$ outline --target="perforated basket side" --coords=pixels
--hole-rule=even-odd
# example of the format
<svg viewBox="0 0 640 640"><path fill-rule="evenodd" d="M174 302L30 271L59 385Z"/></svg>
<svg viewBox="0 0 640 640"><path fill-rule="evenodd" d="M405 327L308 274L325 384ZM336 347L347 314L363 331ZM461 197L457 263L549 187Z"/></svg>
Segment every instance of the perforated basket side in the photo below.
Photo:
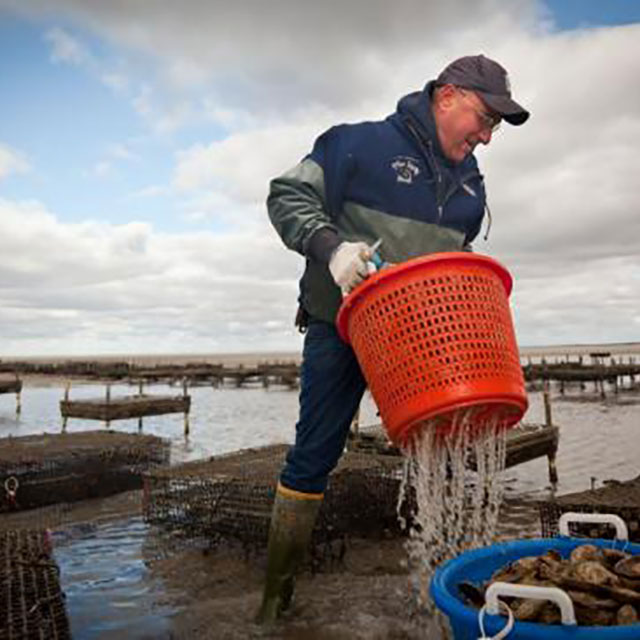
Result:
<svg viewBox="0 0 640 640"><path fill-rule="evenodd" d="M483 405L486 412L499 411L511 416L514 423L520 418L527 406L524 385L504 278L496 269L488 267L486 258L478 260L466 253L463 258L445 260L439 265L432 260L410 265L374 282L344 309L339 317L340 330L347 332L390 436L396 440L402 440L409 425L436 415L443 416L459 407Z"/></svg>

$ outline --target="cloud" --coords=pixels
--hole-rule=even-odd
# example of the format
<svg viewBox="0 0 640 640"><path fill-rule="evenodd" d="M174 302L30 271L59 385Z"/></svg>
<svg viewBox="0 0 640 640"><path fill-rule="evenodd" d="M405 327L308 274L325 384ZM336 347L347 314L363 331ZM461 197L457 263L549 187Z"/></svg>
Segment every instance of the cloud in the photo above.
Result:
<svg viewBox="0 0 640 640"><path fill-rule="evenodd" d="M513 301L516 312L516 323L518 335L527 339L527 344L534 345L621 341L636 341L640 325L640 310L638 303L640 292L640 259L634 256L585 259L579 267L550 269L542 263L539 269L532 269L530 275L521 278L516 271Z"/></svg>
<svg viewBox="0 0 640 640"><path fill-rule="evenodd" d="M132 161L139 160L138 155L134 153L128 145L119 141L118 143L112 143L108 145L107 152L109 156L119 160Z"/></svg>
<svg viewBox="0 0 640 640"><path fill-rule="evenodd" d="M640 166L636 149L640 141L640 90L619 80L640 74L640 61L627 53L640 35L640 25L631 26L552 35L520 44L520 51L528 62L523 68L519 82L531 107L532 118L522 129L506 127L495 136L494 143L482 156L494 219L491 244L511 261L527 267L529 274L535 269L564 271L570 263L578 269L587 262L613 256L634 257L637 253L636 240L640 235L640 219L637 214L640 185L635 177ZM620 76L612 77L612 69L618 69Z"/></svg>
<svg viewBox="0 0 640 640"><path fill-rule="evenodd" d="M184 191L220 186L230 195L240 201L264 201L269 179L296 164L309 150L310 143L332 120L325 115L320 118L307 118L301 121L238 132L207 145L198 144L177 153L173 182L175 187Z"/></svg>
<svg viewBox="0 0 640 640"><path fill-rule="evenodd" d="M0 142L0 180L4 179L12 173L24 173L30 170L30 165L26 158L25 154L7 145Z"/></svg>
<svg viewBox="0 0 640 640"><path fill-rule="evenodd" d="M447 50L464 47L465 41L486 44L494 34L504 40L510 28L537 29L540 7L529 0L517 0L506 4L497 0L426 3L422 0L403 0L392 7L384 0L328 0L320 3L278 0L266 4L260 0L227 3L193 0L180 4L169 1L129 3L124 0L106 3L87 3L81 0L32 0L26 8L16 1L4 0L4 4L30 16L54 12L102 36L105 40L135 56L143 55L157 60L158 80L177 90L214 88L218 107L273 113L314 102L342 109L385 91L386 87L396 88L398 79L423 84L427 73L446 62Z"/></svg>
<svg viewBox="0 0 640 640"><path fill-rule="evenodd" d="M144 224L107 225L96 222L65 223L37 202L0 201L0 216L3 221L0 249L3 259L0 269L0 330L4 336L2 355L24 354L36 345L39 353L148 352L208 352L279 349L286 343L294 351L300 343L292 327L296 272L295 260L284 252L272 236L243 234L161 234ZM273 336L275 325L283 329Z"/></svg>
<svg viewBox="0 0 640 640"><path fill-rule="evenodd" d="M385 117L402 94L419 88L453 57L481 51L503 62L509 70L516 98L531 109L532 117L523 128L504 125L488 148L478 150L494 221L488 242L477 239L475 249L501 259L516 278L513 300L519 335L524 344L635 339L638 333L637 301L640 297L639 214L640 85L632 80L640 76L640 24L557 33L548 10L534 0L430 3L419 0L364 0L315 2L250 0L240 3L189 1L87 3L81 0L33 0L29 3L0 0L1 4L32 16L55 14L68 28L62 34L87 34L112 48L119 62L104 60L61 37L51 43L61 60L95 67L93 72L122 96L152 131L170 140L174 166L170 185L152 179L136 196L170 196L183 219L211 229L201 234L162 235L149 228L68 225L41 205L8 202L4 206L30 220L40 217L47 240L33 231L34 248L62 245L64 258L46 255L45 272L61 276L65 269L81 271L85 280L55 294L85 327L101 327L114 341L124 322L123 336L170 335L175 344L201 336L250 351L256 334L267 336L270 344L290 342L290 313L295 304L295 282L304 261L284 249L268 224L264 204L270 178L293 166L309 150L315 137L333 123ZM23 258L8 249L16 283L24 281L42 257L23 244ZM31 300L36 314L37 300L21 288L13 310ZM121 254L131 235L143 250ZM127 161L128 146L104 159ZM69 318L64 314L51 322L70 328ZM87 269L69 255L86 253ZM7 175L0 146L0 177Z"/></svg>
<svg viewBox="0 0 640 640"><path fill-rule="evenodd" d="M66 31L59 27L55 27L46 32L45 39L52 45L51 58L52 62L59 63L66 63L80 66L90 61L91 57L87 49L75 38Z"/></svg>
<svg viewBox="0 0 640 640"><path fill-rule="evenodd" d="M103 84L111 89L115 92L118 93L126 91L129 87L130 80L125 74L114 72L103 72L100 79Z"/></svg>
<svg viewBox="0 0 640 640"><path fill-rule="evenodd" d="M106 161L98 161L94 166L93 170L93 174L98 178L105 178L111 175L113 170L113 167L111 163Z"/></svg>
<svg viewBox="0 0 640 640"><path fill-rule="evenodd" d="M150 185L129 194L128 195L129 198L153 198L165 196L170 194L171 192L170 188L163 185Z"/></svg>

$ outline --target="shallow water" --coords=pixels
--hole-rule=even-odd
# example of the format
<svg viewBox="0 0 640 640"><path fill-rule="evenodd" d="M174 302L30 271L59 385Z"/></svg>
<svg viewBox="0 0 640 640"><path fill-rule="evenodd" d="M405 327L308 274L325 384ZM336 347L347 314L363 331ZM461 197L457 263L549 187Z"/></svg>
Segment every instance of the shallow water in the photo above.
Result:
<svg viewBox="0 0 640 640"><path fill-rule="evenodd" d="M287 389L274 387L265 390L260 387L249 387L238 389L234 387L193 387L189 389L192 401L189 419L191 436L185 441L183 414L175 414L143 418L143 432L171 439L173 461L191 460L236 450L245 447L292 441L297 410L297 394ZM62 424L58 402L63 398L64 388L60 387L25 388L22 393L22 413L17 419L13 411L15 404L12 396L0 396L0 438L10 434L15 436L46 432L61 432ZM70 400L103 397L105 393L104 385L87 384L71 387ZM100 421L69 419L67 427L68 432L105 428ZM145 393L161 395L179 395L182 388L159 384L145 386ZM138 432L138 419L114 421L110 426L120 431ZM111 386L111 398L138 393L138 387L121 384Z"/></svg>
<svg viewBox="0 0 640 640"><path fill-rule="evenodd" d="M149 548L154 546L152 532L139 516L124 518L107 515L92 524L63 525L54 532L56 558L61 568L62 586L67 596L67 606L75 638L167 638L171 615L177 610L167 605L166 588L148 569ZM189 439L183 436L183 415L174 415L145 418L143 431L171 439L173 462L202 458L247 447L292 441L297 413L297 392L282 388L195 387L189 390L192 397ZM639 434L640 394L622 394L622 402L569 402L554 395L553 422L560 426L560 444L557 460L559 478L558 493L583 490L606 479L627 480L640 474L640 439ZM0 437L61 431L58 403L64 394L63 386L44 388L24 388L22 396L22 414L15 417L15 401L12 395L0 396ZM539 498L547 495L549 487L546 457L506 470L506 492L510 498ZM532 392L525 422L543 423L544 411L541 394ZM82 385L71 389L71 398L95 397L104 394L104 386ZM377 423L375 406L367 395L362 408L361 425ZM68 432L102 428L100 423L83 420L69 420ZM139 426L136 419L111 424L119 430L136 432ZM111 390L112 398L138 391L127 385L113 385ZM178 388L156 385L147 388L148 393L178 394ZM571 391L577 400L589 395Z"/></svg>
<svg viewBox="0 0 640 640"><path fill-rule="evenodd" d="M163 590L160 584L151 578L142 553L149 531L141 516L100 523L93 526L72 526L55 532L53 537L56 559L61 568L61 577L74 639L89 640L96 638L122 638L126 629L126 637L163 637L170 628L168 616L175 612L171 608L157 605L157 597Z"/></svg>

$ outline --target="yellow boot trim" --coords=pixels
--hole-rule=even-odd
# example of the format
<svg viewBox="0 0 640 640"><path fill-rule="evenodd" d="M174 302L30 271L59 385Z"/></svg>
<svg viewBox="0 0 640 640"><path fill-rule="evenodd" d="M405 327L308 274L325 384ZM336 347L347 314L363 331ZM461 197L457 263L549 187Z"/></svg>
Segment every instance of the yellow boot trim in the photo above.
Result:
<svg viewBox="0 0 640 640"><path fill-rule="evenodd" d="M323 493L305 493L290 489L284 486L278 481L277 492L284 497L289 498L304 500L323 500Z"/></svg>

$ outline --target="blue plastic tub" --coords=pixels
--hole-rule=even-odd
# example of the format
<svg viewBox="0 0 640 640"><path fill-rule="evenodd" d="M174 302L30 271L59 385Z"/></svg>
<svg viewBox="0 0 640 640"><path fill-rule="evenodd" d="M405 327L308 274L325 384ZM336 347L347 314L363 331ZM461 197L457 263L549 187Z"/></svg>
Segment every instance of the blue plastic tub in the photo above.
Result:
<svg viewBox="0 0 640 640"><path fill-rule="evenodd" d="M622 549L635 555L640 553L640 545L622 541L582 539L560 537L556 538L524 540L502 543L466 552L446 563L437 569L432 580L430 590L437 607L449 617L455 640L476 640L481 636L478 620L478 610L465 604L456 586L461 582L466 581L478 583L488 580L494 571L522 557L541 555L553 548L566 558L574 548L587 543L602 547ZM505 637L509 640L640 640L640 624L612 627L550 625L516 621L512 631ZM484 615L484 632L489 636L495 635L506 626L507 616Z"/></svg>

